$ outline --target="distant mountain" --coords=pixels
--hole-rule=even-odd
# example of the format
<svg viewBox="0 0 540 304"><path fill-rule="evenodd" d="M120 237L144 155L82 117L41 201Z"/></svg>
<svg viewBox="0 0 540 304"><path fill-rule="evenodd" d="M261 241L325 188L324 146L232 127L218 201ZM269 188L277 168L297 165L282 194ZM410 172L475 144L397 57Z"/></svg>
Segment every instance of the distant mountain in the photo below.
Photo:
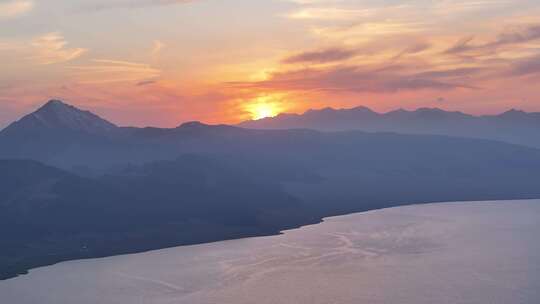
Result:
<svg viewBox="0 0 540 304"><path fill-rule="evenodd" d="M34 112L25 116L7 127L3 132L9 133L14 132L25 132L29 134L36 132L43 132L47 130L79 132L90 134L107 134L114 131L119 127L88 111L84 111L58 100L51 100Z"/></svg>
<svg viewBox="0 0 540 304"><path fill-rule="evenodd" d="M260 129L285 129L302 128L326 131L361 130L371 132L394 132L408 134L428 134L478 138L498 140L540 148L540 113L528 113L512 109L499 115L474 116L460 112L450 112L435 108L421 108L415 111L397 110L386 113L377 113L365 107L357 107L350 109L337 109L327 108L319 110L309 110L302 114L281 114L275 117L243 122L239 126L247 128Z"/></svg>
<svg viewBox="0 0 540 304"><path fill-rule="evenodd" d="M90 112L81 110L57 100L51 100L34 112L11 124L0 132L0 158L32 159L45 162L49 164L61 166L62 163L70 163L70 154L76 154L80 157L90 156L95 153L97 147L111 147L120 135L122 129Z"/></svg>
<svg viewBox="0 0 540 304"><path fill-rule="evenodd" d="M183 153L205 153L209 151L219 151L223 153L244 153L255 150L262 155L281 152L275 151L276 141L289 145L295 142L324 136L318 132L306 129L329 131L358 130L370 132L391 132L409 134L429 134L498 140L540 148L540 113L529 113L513 110L494 116L474 116L461 113L426 108L413 111L399 110L383 114L376 113L365 107L340 110L328 108L321 110L310 110L303 114L282 114L276 117L242 123L239 127L223 125L210 126L197 122L189 122L172 129L119 127L87 111L80 110L57 100L52 100L36 111L15 122L0 132L0 158L31 159L69 170L77 169L79 173L93 169L105 170L112 166L128 163L139 164L155 160L172 159ZM367 133L357 135L367 137Z"/></svg>

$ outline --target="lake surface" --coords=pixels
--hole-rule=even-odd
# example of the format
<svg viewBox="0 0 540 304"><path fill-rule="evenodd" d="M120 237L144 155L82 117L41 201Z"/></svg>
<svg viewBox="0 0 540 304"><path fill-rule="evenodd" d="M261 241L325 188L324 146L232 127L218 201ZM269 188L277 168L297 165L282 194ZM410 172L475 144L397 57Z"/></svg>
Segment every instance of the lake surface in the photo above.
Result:
<svg viewBox="0 0 540 304"><path fill-rule="evenodd" d="M397 303L401 304L464 303L540 303L540 200L514 201L434 204L400 207L325 219L324 223L287 231L283 235L236 240L99 259L66 262L33 270L27 275L0 282L0 303L13 304L133 304L141 303L158 304L211 304L275 304L279 303L318 304Z"/></svg>

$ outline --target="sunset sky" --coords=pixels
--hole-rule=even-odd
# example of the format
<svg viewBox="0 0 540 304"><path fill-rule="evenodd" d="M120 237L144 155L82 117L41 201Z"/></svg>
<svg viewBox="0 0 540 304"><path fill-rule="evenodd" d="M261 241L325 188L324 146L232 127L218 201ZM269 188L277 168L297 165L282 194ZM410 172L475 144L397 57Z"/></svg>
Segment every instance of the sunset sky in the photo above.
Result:
<svg viewBox="0 0 540 304"><path fill-rule="evenodd" d="M75 0L0 0L0 128L52 98L59 98L77 106L91 110L120 125L173 127L185 121L200 120L209 123L232 123L282 112L302 112L309 108L366 106L382 112L399 108L437 107L477 114L491 114L514 108L540 112L540 0L405 1L393 0Z"/></svg>

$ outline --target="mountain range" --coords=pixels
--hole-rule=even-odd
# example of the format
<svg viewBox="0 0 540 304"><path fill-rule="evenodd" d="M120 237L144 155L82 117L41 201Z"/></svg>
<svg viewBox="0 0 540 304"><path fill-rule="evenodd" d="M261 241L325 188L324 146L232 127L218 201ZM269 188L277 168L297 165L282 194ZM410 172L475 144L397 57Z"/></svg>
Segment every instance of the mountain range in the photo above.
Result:
<svg viewBox="0 0 540 304"><path fill-rule="evenodd" d="M326 108L319 110L309 110L302 114L279 114L279 116L243 122L238 126L256 129L292 129L301 128L326 131L360 130L370 132L393 132L407 134L427 134L489 139L497 140L536 147L540 147L540 113L530 113L513 109L498 115L490 115L476 116L459 112L446 111L436 108L423 108L413 111L409 111L401 109L385 113L378 113L366 107L356 107L349 109L340 109Z"/></svg>
<svg viewBox="0 0 540 304"><path fill-rule="evenodd" d="M186 123L172 129L119 127L93 114L55 100L0 131L0 278L12 277L35 267L72 259L97 257L249 236L276 234L282 230L318 222L324 217L406 204L451 201L540 198L540 149L484 139L389 133L372 133L354 130L325 132L306 129L260 130L223 125L207 125L197 122Z"/></svg>

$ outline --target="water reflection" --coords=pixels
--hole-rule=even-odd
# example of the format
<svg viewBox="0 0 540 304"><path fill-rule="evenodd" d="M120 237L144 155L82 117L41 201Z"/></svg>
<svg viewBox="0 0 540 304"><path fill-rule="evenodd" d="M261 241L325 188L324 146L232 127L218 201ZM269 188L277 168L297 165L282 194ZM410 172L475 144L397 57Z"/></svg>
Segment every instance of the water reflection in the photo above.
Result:
<svg viewBox="0 0 540 304"><path fill-rule="evenodd" d="M536 235L540 228L540 200L508 202L456 203L403 207L327 219L324 223L286 232L278 236L245 239L194 246L181 247L139 254L84 261L73 261L35 270L28 275L0 283L2 303L18 304L109 303L187 303L191 304L226 303L242 304L307 303L311 304L350 303L540 303L540 246Z"/></svg>

